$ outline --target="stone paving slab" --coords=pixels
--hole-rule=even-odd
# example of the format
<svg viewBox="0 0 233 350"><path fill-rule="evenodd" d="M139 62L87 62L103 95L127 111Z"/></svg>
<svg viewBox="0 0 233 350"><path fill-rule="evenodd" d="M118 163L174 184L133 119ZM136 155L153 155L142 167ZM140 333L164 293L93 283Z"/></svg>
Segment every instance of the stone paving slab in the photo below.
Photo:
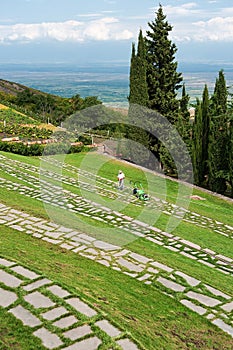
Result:
<svg viewBox="0 0 233 350"><path fill-rule="evenodd" d="M1 282L7 285L7 286L15 288L16 287L20 286L20 285L23 281L16 277L4 271L0 270L0 282Z"/></svg>
<svg viewBox="0 0 233 350"><path fill-rule="evenodd" d="M225 322L220 319L216 319L211 322L220 328L225 332L232 336L233 338L233 327L230 327L232 326L226 324Z"/></svg>
<svg viewBox="0 0 233 350"><path fill-rule="evenodd" d="M62 345L63 345L63 343L59 337L57 335L50 332L45 328L43 327L34 332L33 334L37 337L41 339L42 343L46 348L50 349L54 349Z"/></svg>
<svg viewBox="0 0 233 350"><path fill-rule="evenodd" d="M161 263L157 262L151 262L150 265L151 265L158 268L163 270L167 272L172 272L173 270L173 269Z"/></svg>
<svg viewBox="0 0 233 350"><path fill-rule="evenodd" d="M42 279L27 285L23 287L24 290L29 292L30 291L34 291L32 290L38 289L38 288L48 284L52 283L51 280L47 279L48 278L44 278Z"/></svg>
<svg viewBox="0 0 233 350"><path fill-rule="evenodd" d="M230 302L220 307L222 308L222 309L228 312L232 312L233 310L233 301L231 302Z"/></svg>
<svg viewBox="0 0 233 350"><path fill-rule="evenodd" d="M14 308L9 310L9 312L13 314L16 318L22 321L24 325L28 326L33 327L37 326L41 324L41 322L37 317L32 314L26 309L20 305L19 305Z"/></svg>
<svg viewBox="0 0 233 350"><path fill-rule="evenodd" d="M221 304L221 301L218 300L214 298L210 297L207 296L200 293L198 293L190 291L186 295L190 298L198 301L202 304L207 305L205 306L212 307Z"/></svg>
<svg viewBox="0 0 233 350"><path fill-rule="evenodd" d="M138 273L143 271L143 268L141 266L134 264L123 258L119 258L118 261L119 264L125 268L131 271L133 271L138 272Z"/></svg>
<svg viewBox="0 0 233 350"><path fill-rule="evenodd" d="M181 299L181 303L193 311L199 314L200 315L202 315L206 313L207 309L203 308L204 307L199 306L188 300L183 299L182 301Z"/></svg>
<svg viewBox="0 0 233 350"><path fill-rule="evenodd" d="M35 279L39 277L39 275L21 266L14 266L16 267L12 267L11 270L29 279Z"/></svg>
<svg viewBox="0 0 233 350"><path fill-rule="evenodd" d="M131 340L125 339L121 339L123 340L119 340L118 339L117 344L120 345L123 350L138 350L138 349L135 344L130 341Z"/></svg>
<svg viewBox="0 0 233 350"><path fill-rule="evenodd" d="M69 296L70 294L70 293L59 286L58 285L54 285L50 287L47 287L47 291L48 290L55 295L61 298L64 298Z"/></svg>
<svg viewBox="0 0 233 350"><path fill-rule="evenodd" d="M109 336L114 337L119 336L121 333L121 331L112 325L111 325L109 321L105 320L102 320L95 323L96 327L97 326L107 333Z"/></svg>
<svg viewBox="0 0 233 350"><path fill-rule="evenodd" d="M37 308L47 308L51 307L55 305L54 302L52 302L50 298L47 297L40 293L41 292L35 291L37 292L34 292L25 296L24 299L34 307Z"/></svg>
<svg viewBox="0 0 233 350"><path fill-rule="evenodd" d="M0 265L4 266L8 267L7 266L9 267L10 266L16 265L15 264L14 262L11 262L5 259L1 258L0 259Z"/></svg>
<svg viewBox="0 0 233 350"><path fill-rule="evenodd" d="M85 303L78 298L71 298L66 300L66 302L70 305L76 310L81 313L87 316L87 317L91 317L97 315L97 312Z"/></svg>
<svg viewBox="0 0 233 350"><path fill-rule="evenodd" d="M0 306L3 307L7 307L14 303L17 299L18 298L16 294L14 292L3 290L5 289L0 288Z"/></svg>
<svg viewBox="0 0 233 350"><path fill-rule="evenodd" d="M89 338L82 341L74 344L65 348L62 349L64 350L97 350L99 345L101 344L101 340L95 336L90 338Z"/></svg>
<svg viewBox="0 0 233 350"><path fill-rule="evenodd" d="M54 320L58 318L63 315L68 313L68 311L65 307L61 306L59 307L57 307L42 314L42 317L45 319L50 320Z"/></svg>
<svg viewBox="0 0 233 350"><path fill-rule="evenodd" d="M72 329L68 331L63 333L64 337L68 338L73 341L83 337L92 333L91 327L88 325L84 325Z"/></svg>
<svg viewBox="0 0 233 350"><path fill-rule="evenodd" d="M205 286L210 292L216 296L220 296L228 300L231 299L231 296L228 295L210 286L205 284Z"/></svg>
<svg viewBox="0 0 233 350"><path fill-rule="evenodd" d="M185 279L189 285L194 287L200 284L201 282L201 281L189 276L188 275L178 271L177 273L176 271L176 275L177 275Z"/></svg>
<svg viewBox="0 0 233 350"><path fill-rule="evenodd" d="M78 319L72 315L70 316L68 316L64 317L57 321L53 323L53 327L54 326L64 329L65 328L67 328L78 322Z"/></svg>
<svg viewBox="0 0 233 350"><path fill-rule="evenodd" d="M156 280L159 282L167 288L172 290L176 292L183 292L185 291L185 287L181 285L170 280L166 279L162 277L160 277Z"/></svg>

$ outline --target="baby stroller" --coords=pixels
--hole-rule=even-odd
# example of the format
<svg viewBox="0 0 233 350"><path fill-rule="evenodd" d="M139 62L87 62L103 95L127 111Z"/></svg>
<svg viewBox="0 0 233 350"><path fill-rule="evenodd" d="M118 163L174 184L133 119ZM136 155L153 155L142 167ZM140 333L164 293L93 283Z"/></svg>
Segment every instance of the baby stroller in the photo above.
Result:
<svg viewBox="0 0 233 350"><path fill-rule="evenodd" d="M139 200L148 201L149 199L149 198L148 194L146 194L143 188L141 183L134 182L130 181L130 182L133 186L133 195L137 197Z"/></svg>

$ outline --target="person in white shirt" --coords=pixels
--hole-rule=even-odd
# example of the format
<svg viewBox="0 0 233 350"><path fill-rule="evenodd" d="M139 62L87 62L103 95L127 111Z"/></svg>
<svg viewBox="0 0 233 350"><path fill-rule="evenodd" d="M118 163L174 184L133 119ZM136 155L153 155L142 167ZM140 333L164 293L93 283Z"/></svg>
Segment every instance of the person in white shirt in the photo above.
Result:
<svg viewBox="0 0 233 350"><path fill-rule="evenodd" d="M123 190L124 186L124 180L125 176L123 172L120 170L119 169L118 176L118 189Z"/></svg>

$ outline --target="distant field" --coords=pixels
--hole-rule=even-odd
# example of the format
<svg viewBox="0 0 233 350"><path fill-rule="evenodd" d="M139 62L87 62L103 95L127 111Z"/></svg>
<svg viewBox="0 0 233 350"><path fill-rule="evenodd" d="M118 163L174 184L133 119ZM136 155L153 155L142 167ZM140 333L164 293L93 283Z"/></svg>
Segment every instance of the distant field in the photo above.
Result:
<svg viewBox="0 0 233 350"><path fill-rule="evenodd" d="M64 345L53 348L62 349L95 336L100 340L99 350L123 349L121 341L126 338L135 349L148 350L208 349L229 350L233 349L233 291L232 287L233 267L233 239L232 202L217 197L201 190L163 178L127 163L92 152L45 158L26 157L0 152L0 190L2 206L0 212L0 289L18 293L18 304L27 308L43 323L43 327L57 336ZM90 325L92 333L77 340L66 339L63 331L43 319L41 309L35 310L25 302L25 289L5 286L1 276L1 270L10 273L10 267L1 267L1 259L7 259L39 274L86 301L98 314L88 319L82 316L77 326ZM47 349L33 333L34 329L26 327L9 312L10 307L0 307L0 349ZM140 181L151 198L146 204L133 197L130 180ZM97 327L97 321L106 319L122 331L119 336L109 336ZM116 179L119 168L126 174L125 189L120 193L117 188ZM36 227L32 222L31 217L38 218L42 223ZM45 286L37 290L52 298ZM204 200L191 199L191 195L197 195ZM8 215L15 215L13 223ZM67 329L72 330L75 326L70 325ZM55 298L54 303L63 303ZM22 214L28 214L24 220Z"/></svg>

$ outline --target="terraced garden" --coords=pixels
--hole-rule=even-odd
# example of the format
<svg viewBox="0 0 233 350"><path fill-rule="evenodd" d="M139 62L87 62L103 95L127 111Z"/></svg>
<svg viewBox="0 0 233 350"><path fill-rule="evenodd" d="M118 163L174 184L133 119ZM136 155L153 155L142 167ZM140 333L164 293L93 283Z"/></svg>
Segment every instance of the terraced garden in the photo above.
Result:
<svg viewBox="0 0 233 350"><path fill-rule="evenodd" d="M0 157L0 189L1 193L0 210L1 239L0 260L0 349L109 349L233 349L233 249L232 201L223 199L205 192L156 175L136 167L96 153L36 158L23 157L1 152ZM131 194L130 179L140 180L151 196L149 202L141 202ZM126 173L126 185L124 191L118 191L116 184L116 175L120 167Z"/></svg>

